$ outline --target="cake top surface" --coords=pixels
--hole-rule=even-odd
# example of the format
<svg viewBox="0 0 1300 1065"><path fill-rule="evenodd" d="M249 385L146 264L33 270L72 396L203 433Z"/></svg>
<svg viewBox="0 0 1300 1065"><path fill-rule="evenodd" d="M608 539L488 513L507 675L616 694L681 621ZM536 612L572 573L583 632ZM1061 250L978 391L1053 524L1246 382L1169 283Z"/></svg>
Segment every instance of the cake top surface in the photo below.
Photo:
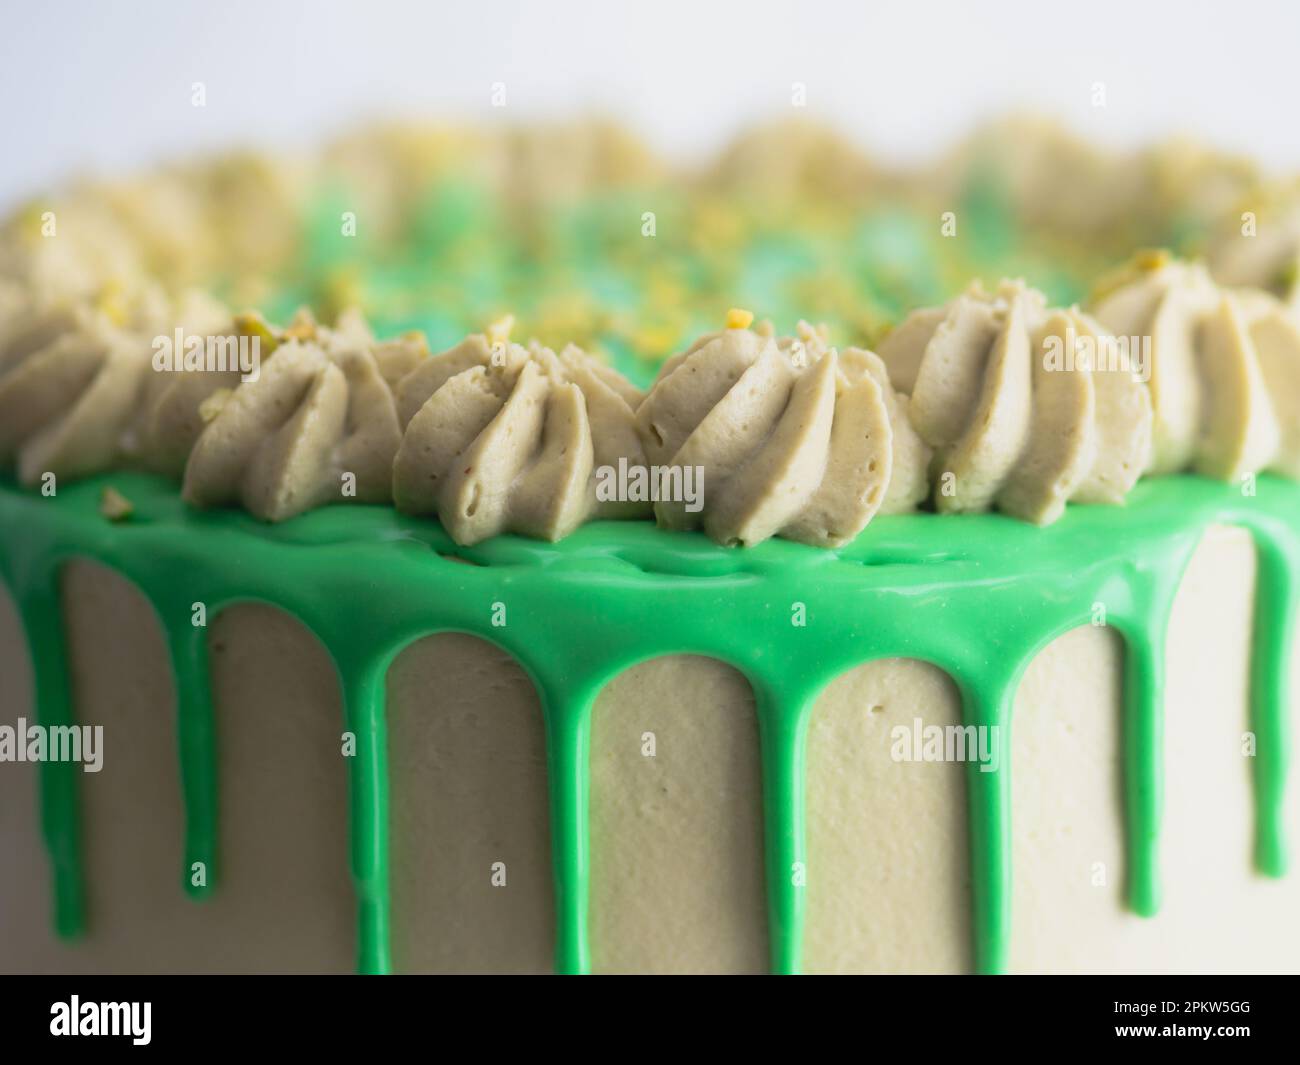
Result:
<svg viewBox="0 0 1300 1065"><path fill-rule="evenodd" d="M664 528L702 529L719 544L752 546L774 536L832 548L850 543L875 516L928 507L945 514L996 509L1038 525L1056 522L1069 503L1122 503L1140 476L1190 469L1225 481L1300 470L1300 343L1286 221L1293 192L1238 161L1168 146L1125 158L1097 152L1048 126L994 126L931 170L903 175L876 165L828 130L788 122L743 136L711 165L688 173L665 166L616 126L593 122L542 130L379 129L336 143L310 163L249 157L158 171L129 183L85 186L14 216L0 241L0 455L26 484L131 465L178 477L191 506L238 506L272 522L333 502L392 502L408 513L433 516L464 545L511 532L556 541L589 520L653 518ZM1267 204L1274 240L1252 261L1222 234L1232 199ZM1210 253L1210 265L1149 252L1102 276L1136 234ZM227 301L250 294L271 313L231 313ZM722 292L753 294L764 320L732 304ZM794 300L808 309L785 337L767 319L791 320ZM305 298L334 324L282 309ZM1020 263L1037 267L1027 282L1004 279ZM1063 167L1081 191L1074 199L1060 192ZM994 283L953 283L995 268Z"/></svg>

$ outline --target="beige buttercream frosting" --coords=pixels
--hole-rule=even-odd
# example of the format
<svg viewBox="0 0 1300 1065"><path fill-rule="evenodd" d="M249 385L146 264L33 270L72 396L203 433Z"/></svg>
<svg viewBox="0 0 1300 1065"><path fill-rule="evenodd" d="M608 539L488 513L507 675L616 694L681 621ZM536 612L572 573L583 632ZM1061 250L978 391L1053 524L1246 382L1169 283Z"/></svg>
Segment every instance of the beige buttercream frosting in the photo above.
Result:
<svg viewBox="0 0 1300 1065"><path fill-rule="evenodd" d="M0 304L4 311L0 325L0 462L16 465L19 481L30 486L52 473L56 479L82 477L110 468L122 459L122 439L136 413L137 401L149 364L149 340L166 314L159 292L148 288L131 293L105 289L93 300L53 299L45 302L25 290L8 289Z"/></svg>
<svg viewBox="0 0 1300 1065"><path fill-rule="evenodd" d="M405 431L392 469L393 498L399 509L416 514L435 514L458 543L470 544L506 531L556 541L592 517L640 517L649 514L649 502L598 498L597 471L646 464L634 424L634 409L641 395L626 379L571 344L558 354L536 342L526 347L510 341L504 324L485 334L476 334L411 371L397 386L398 413Z"/></svg>
<svg viewBox="0 0 1300 1065"><path fill-rule="evenodd" d="M1300 319L1293 308L1274 297L1257 291L1244 291L1236 294L1239 308L1246 324L1248 337L1264 379L1278 427L1276 449L1268 465L1269 470L1293 479L1300 479Z"/></svg>
<svg viewBox="0 0 1300 1065"><path fill-rule="evenodd" d="M149 359L149 372L145 372L137 413L121 438L124 455L132 464L179 479L191 452L206 423L201 414L210 395L237 387L241 376L237 366L210 369L204 360L186 360L183 352L174 356L166 369L157 359L156 347ZM238 322L222 304L199 290L183 293L171 319L183 337L200 338L206 345L208 338L218 338L234 347L241 331Z"/></svg>
<svg viewBox="0 0 1300 1065"><path fill-rule="evenodd" d="M418 332L379 342L355 311L327 329L303 312L283 331L192 291L169 305L155 289L101 290L93 299L37 298L23 285L0 283L0 457L29 485L48 473L72 478L127 465L184 477L183 497L195 506L237 505L273 522L334 501L393 502L405 512L437 515L456 541L469 544L505 531L555 540L594 518L650 518L671 529L701 528L720 544L752 545L773 536L833 547L851 541L876 514L909 511L931 496L940 513L997 509L1040 525L1059 518L1067 502L1122 503L1139 475L1188 469L1229 480L1264 470L1300 478L1300 322L1286 304L1262 290L1220 288L1197 266L1146 253L1102 286L1093 310L1055 309L1021 281L1004 281L991 293L976 285L946 305L915 311L881 342L880 352L830 346L825 328L802 323L787 337L742 311L665 363L648 394L573 344L559 351L511 342L505 323L433 357ZM262 343L260 368L156 363L165 322L182 336ZM675 472L694 493L602 493L606 474Z"/></svg>
<svg viewBox="0 0 1300 1065"><path fill-rule="evenodd" d="M893 381L909 398L909 415L922 439L935 451L931 467L936 509L942 512L982 511L993 507L1038 525L1057 520L1068 501L1121 503L1147 463L1152 413L1138 364L1109 356L1116 349L1100 326L1076 309L1049 310L1042 295L1017 281L1003 281L992 294L977 285L943 307L917 310L882 342L880 352Z"/></svg>
<svg viewBox="0 0 1300 1065"><path fill-rule="evenodd" d="M667 528L702 528L711 538L723 544L752 545L774 536L833 547L852 541L889 498L892 505L903 510L922 494L916 486L924 476L925 451L907 425L904 407L894 399L883 365L872 353L853 348L842 354L826 346L824 335L805 328L799 337L776 339L767 330L753 331L743 316L669 360L636 415L648 459L653 465L700 469L703 474L703 507L693 512L680 501L660 500L654 505L657 521ZM905 446L895 447L896 426Z"/></svg>
<svg viewBox="0 0 1300 1065"><path fill-rule="evenodd" d="M241 379L235 388L211 391L198 408L204 424L185 465L182 494L187 502L200 507L239 504L260 518L276 522L332 501L383 502L391 500L391 469L401 436L394 397L369 330L357 316L348 316L330 331L303 316L276 338L256 377Z"/></svg>
<svg viewBox="0 0 1300 1065"><path fill-rule="evenodd" d="M1300 311L1300 180L1292 178L1261 189L1219 220L1208 239L1206 253L1214 279L1225 286L1258 288L1276 295L1294 311ZM1240 211L1248 203L1251 211Z"/></svg>
<svg viewBox="0 0 1300 1065"><path fill-rule="evenodd" d="M1150 390L1154 417L1151 473L1167 473L1189 468L1216 479L1233 480L1265 469L1294 470L1296 422L1294 387L1300 354L1294 343L1294 329L1281 306L1260 293L1228 290L1216 285L1202 266L1146 252L1108 282L1094 306L1094 315L1117 334L1150 337ZM1262 359L1256 335L1268 351Z"/></svg>

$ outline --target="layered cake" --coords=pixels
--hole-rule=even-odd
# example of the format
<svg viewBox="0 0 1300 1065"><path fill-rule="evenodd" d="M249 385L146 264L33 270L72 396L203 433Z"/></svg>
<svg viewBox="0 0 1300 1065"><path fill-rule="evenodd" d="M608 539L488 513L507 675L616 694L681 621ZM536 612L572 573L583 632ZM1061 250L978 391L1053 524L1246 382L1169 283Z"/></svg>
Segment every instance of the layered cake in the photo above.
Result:
<svg viewBox="0 0 1300 1065"><path fill-rule="evenodd" d="M0 968L17 972L1209 972L1294 970L1300 963L1300 888L1287 869L1300 815L1288 778L1300 517L1300 351L1289 195L1243 163L1173 145L1121 160L1034 125L987 130L929 173L893 174L825 130L785 126L746 135L709 167L683 174L608 125L494 132L394 129L362 134L299 163L241 156L73 190L15 214L0 253L0 603ZM1236 246L1230 221L1254 202L1268 244ZM1081 190L1054 200L1063 167Z"/></svg>

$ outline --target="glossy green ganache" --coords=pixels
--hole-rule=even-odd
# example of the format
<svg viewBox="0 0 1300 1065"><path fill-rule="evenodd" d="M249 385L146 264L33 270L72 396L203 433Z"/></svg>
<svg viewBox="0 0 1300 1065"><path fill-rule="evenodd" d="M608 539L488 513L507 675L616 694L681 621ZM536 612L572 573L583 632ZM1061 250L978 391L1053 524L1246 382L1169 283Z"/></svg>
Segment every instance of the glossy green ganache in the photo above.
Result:
<svg viewBox="0 0 1300 1065"><path fill-rule="evenodd" d="M669 533L646 523L594 522L556 545L502 536L468 549L456 546L437 524L378 506L330 506L272 526L235 511L197 512L183 506L172 483L142 474L114 473L60 488L53 498L0 483L0 572L14 595L32 651L39 723L73 723L58 570L71 557L93 558L134 582L155 607L169 644L176 682L180 757L186 817L184 889L199 897L220 888L215 732L204 629L193 624L194 603L204 603L209 618L231 603L253 600L274 604L299 618L324 643L337 667L357 754L350 760L351 862L358 898L358 965L363 973L389 971L388 790L384 686L387 667L406 645L433 632L462 631L492 641L516 657L537 686L546 722L557 906L557 970L588 972L588 813L590 713L601 686L635 663L678 652L707 655L737 667L755 690L762 749L772 970L792 974L800 968L805 892L791 872L804 862L805 736L811 708L826 685L845 671L876 658L907 657L932 662L957 682L967 724L1001 726L1001 769L986 773L973 761L968 770L974 954L980 972L1006 970L1011 926L1010 717L1019 680L1034 656L1061 633L1093 622L1096 603L1125 640L1124 762L1129 906L1151 916L1160 905L1158 857L1162 796L1162 712L1165 634L1175 592L1203 531L1214 522L1243 526L1255 537L1259 558L1251 671L1251 726L1257 737L1255 859L1259 872L1280 877L1288 864L1281 817L1288 762L1286 714L1300 553L1300 485L1261 476L1255 493L1188 475L1142 481L1124 508L1070 506L1063 520L1041 529L995 514L879 517L850 546L834 552L775 539L746 550L721 548L698 533ZM41 765L41 821L53 868L55 928L68 938L85 929L77 766L46 762ZM98 513L101 491L111 484L135 505L131 519L113 524ZM207 863L207 886L191 887L193 862ZM494 627L494 603L505 604L507 624ZM804 604L806 626L791 624L797 603Z"/></svg>

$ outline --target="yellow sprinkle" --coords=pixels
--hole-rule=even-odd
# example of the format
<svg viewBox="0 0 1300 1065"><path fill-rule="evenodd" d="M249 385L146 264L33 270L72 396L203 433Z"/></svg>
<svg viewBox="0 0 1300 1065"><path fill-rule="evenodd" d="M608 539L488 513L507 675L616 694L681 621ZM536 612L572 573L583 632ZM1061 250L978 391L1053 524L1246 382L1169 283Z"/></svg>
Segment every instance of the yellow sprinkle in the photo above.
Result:
<svg viewBox="0 0 1300 1065"><path fill-rule="evenodd" d="M236 329L239 334L259 339L260 355L266 356L272 353L280 342L262 316L256 312L246 312L235 316Z"/></svg>
<svg viewBox="0 0 1300 1065"><path fill-rule="evenodd" d="M318 325L309 308L303 307L299 308L290 324L283 332L283 336L288 339L304 340L312 340L317 336Z"/></svg>
<svg viewBox="0 0 1300 1065"><path fill-rule="evenodd" d="M421 357L428 357L430 354L427 337L423 331L418 329L412 329L401 334L399 339L415 346L419 350Z"/></svg>
<svg viewBox="0 0 1300 1065"><path fill-rule="evenodd" d="M486 332L488 340L493 346L507 343L515 322L515 315L507 314L488 326Z"/></svg>
<svg viewBox="0 0 1300 1065"><path fill-rule="evenodd" d="M132 515L134 509L133 504L113 487L109 486L102 489L99 506L99 512L108 520L116 522L124 520Z"/></svg>
<svg viewBox="0 0 1300 1065"><path fill-rule="evenodd" d="M735 308L728 309L726 320L726 328L731 329L745 329L749 327L754 318L753 313L747 310Z"/></svg>
<svg viewBox="0 0 1300 1065"><path fill-rule="evenodd" d="M1094 283L1089 295L1089 301L1095 304L1120 288L1138 279L1142 274L1159 270L1168 264L1172 257L1166 249L1144 249L1135 253L1128 262L1104 275Z"/></svg>
<svg viewBox="0 0 1300 1065"><path fill-rule="evenodd" d="M120 281L108 281L102 288L96 301L96 307L112 324L120 328L126 325L128 318L125 302L125 296L124 287Z"/></svg>
<svg viewBox="0 0 1300 1065"><path fill-rule="evenodd" d="M1136 253L1134 260L1134 264L1138 269L1148 271L1155 271L1169 263L1171 256L1167 249L1143 249Z"/></svg>

